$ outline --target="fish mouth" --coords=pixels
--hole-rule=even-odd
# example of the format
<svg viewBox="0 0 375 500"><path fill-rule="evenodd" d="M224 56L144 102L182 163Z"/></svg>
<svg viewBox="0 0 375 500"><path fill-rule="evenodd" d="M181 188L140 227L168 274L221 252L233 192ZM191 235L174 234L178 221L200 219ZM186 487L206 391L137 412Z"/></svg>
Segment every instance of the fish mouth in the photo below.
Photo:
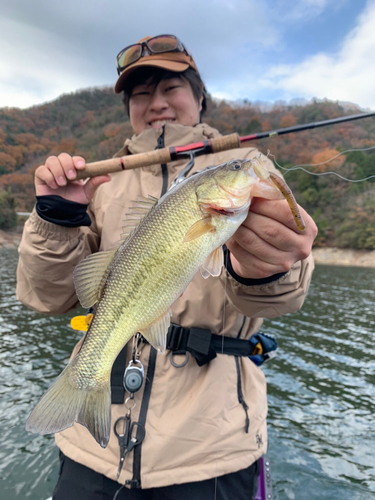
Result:
<svg viewBox="0 0 375 500"><path fill-rule="evenodd" d="M219 184L220 189L232 197L242 197L248 194L249 192L249 187L252 183L250 181L248 185L241 188L231 188L227 186L224 186Z"/></svg>
<svg viewBox="0 0 375 500"><path fill-rule="evenodd" d="M228 217L235 216L247 212L250 206L250 198L245 204L240 207L222 207L211 204L204 204L200 207L204 210L204 212L208 213L212 215L222 215Z"/></svg>

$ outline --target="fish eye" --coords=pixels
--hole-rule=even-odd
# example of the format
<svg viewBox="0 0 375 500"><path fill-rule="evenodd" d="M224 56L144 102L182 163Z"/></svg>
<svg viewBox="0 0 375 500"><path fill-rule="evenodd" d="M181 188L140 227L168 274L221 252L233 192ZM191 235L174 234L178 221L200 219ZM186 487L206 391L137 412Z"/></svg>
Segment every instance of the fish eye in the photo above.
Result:
<svg viewBox="0 0 375 500"><path fill-rule="evenodd" d="M230 167L233 170L237 170L241 169L241 164L238 162L233 162Z"/></svg>

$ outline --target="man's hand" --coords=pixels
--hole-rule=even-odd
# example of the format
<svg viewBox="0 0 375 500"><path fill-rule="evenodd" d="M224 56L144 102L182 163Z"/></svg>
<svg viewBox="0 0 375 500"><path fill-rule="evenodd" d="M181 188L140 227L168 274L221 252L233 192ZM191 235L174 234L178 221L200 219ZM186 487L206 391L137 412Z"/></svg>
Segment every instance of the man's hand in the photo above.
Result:
<svg viewBox="0 0 375 500"><path fill-rule="evenodd" d="M76 156L72 157L66 153L62 153L58 157L54 156L48 157L45 164L37 168L35 172L35 187L37 196L50 195L58 195L67 200L83 204L88 204L93 197L97 188L104 183L110 181L110 176L106 175L95 177L85 182L82 180L75 180L77 176L77 171L84 170L86 165L85 161L82 157Z"/></svg>
<svg viewBox="0 0 375 500"><path fill-rule="evenodd" d="M307 228L302 232L297 228L289 207L285 200L267 200L260 198L254 198L248 215L244 222L232 237L226 244L230 252L231 263L235 273L242 277L256 279L266 278L279 273L288 272L295 263L308 257L311 252L312 245L318 231L313 219L299 206L301 213Z"/></svg>

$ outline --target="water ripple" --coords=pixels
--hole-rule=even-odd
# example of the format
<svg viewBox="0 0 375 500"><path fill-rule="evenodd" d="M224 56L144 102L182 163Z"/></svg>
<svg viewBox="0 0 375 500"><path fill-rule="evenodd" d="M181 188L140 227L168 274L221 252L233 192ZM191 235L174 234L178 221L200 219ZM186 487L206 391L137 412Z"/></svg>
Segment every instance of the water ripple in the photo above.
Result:
<svg viewBox="0 0 375 500"><path fill-rule="evenodd" d="M26 432L24 428L27 417L41 395L59 373L63 364L68 360L71 350L77 339L77 335L69 328L69 322L72 315L53 317L39 314L24 307L15 298L15 273L17 261L17 251L3 248L0 252L0 265L2 280L2 286L0 292L0 332L1 336L0 357L0 378L2 382L0 389L0 488L2 500L18 500L26 498L42 500L47 499L51 494L57 478L58 460L53 437L34 436Z"/></svg>
<svg viewBox="0 0 375 500"><path fill-rule="evenodd" d="M273 465L276 499L356 499L361 500L375 498L375 471L373 419L375 407L375 357L374 352L375 330L374 310L375 296L375 270L319 266L315 272L309 295L302 310L292 315L266 322L265 331L272 333L278 338L280 349L279 356L264 369L268 380L269 402L269 453Z"/></svg>
<svg viewBox="0 0 375 500"><path fill-rule="evenodd" d="M276 335L280 347L278 356L264 368L268 380L269 400L269 451L273 472L273 485L276 500L375 500L375 438L374 434L375 392L375 358L374 354L375 332L375 270L317 266L309 295L302 310L286 317L266 321L264 331ZM57 454L53 438L27 434L24 429L25 420L40 396L60 372L78 338L77 334L70 329L69 322L73 314L57 317L38 314L23 307L15 298L15 272L18 254L13 250L0 250L0 267L2 275L2 285L0 293L0 377L2 381L0 389L0 484L2 500L20 500L26 498L44 500L51 495L57 476Z"/></svg>

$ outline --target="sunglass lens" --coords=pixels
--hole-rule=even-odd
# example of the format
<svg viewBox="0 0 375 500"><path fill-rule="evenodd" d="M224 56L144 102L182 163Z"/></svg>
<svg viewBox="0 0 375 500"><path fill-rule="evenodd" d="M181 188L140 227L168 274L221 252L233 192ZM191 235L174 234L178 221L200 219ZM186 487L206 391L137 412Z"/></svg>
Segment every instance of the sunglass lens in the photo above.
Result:
<svg viewBox="0 0 375 500"><path fill-rule="evenodd" d="M177 39L173 36L158 36L148 40L147 44L154 54L155 53L161 53L171 51L176 49L178 45Z"/></svg>
<svg viewBox="0 0 375 500"><path fill-rule="evenodd" d="M121 53L119 54L118 59L118 66L119 68L123 68L133 63L138 60L141 56L142 52L142 47L139 43L139 45L134 45L126 49Z"/></svg>

